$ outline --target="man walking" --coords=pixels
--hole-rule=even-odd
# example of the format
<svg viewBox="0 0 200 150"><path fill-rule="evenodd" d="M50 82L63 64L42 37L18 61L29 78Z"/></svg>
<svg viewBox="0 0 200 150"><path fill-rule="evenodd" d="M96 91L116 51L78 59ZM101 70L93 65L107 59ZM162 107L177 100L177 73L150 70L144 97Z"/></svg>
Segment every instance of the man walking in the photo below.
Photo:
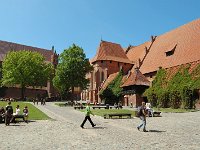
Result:
<svg viewBox="0 0 200 150"><path fill-rule="evenodd" d="M97 125L93 123L90 117L90 113L91 114L94 116L95 115L91 112L90 107L90 103L88 100L87 105L85 111L85 118L81 125L81 128L84 128L84 125L87 120L88 119L92 126L93 127L95 127Z"/></svg>
<svg viewBox="0 0 200 150"><path fill-rule="evenodd" d="M142 121L142 122L137 128L139 131L140 129L143 125L143 132L148 132L146 129L146 109L145 102L142 102L142 104L139 108L138 116Z"/></svg>

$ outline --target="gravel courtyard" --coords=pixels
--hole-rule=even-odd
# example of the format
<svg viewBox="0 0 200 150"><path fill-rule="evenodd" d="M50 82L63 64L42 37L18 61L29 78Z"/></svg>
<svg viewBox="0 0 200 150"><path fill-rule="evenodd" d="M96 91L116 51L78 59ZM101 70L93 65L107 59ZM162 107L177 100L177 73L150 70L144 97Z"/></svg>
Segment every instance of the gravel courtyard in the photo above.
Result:
<svg viewBox="0 0 200 150"><path fill-rule="evenodd" d="M39 150L43 149L48 150L121 150L125 149L130 150L143 150L147 149L158 150L168 149L177 150L200 150L199 140L200 142L200 111L188 113L161 113L162 117L147 118L147 129L150 132L139 132L136 127L140 123L140 119L136 118L130 119L107 119L97 116L92 117L93 122L97 124L96 128L92 128L88 121L85 125L86 129L79 128L84 118L84 114L70 107L61 107L57 106L52 103L47 103L47 106L36 106L52 118L52 120L40 121L32 121L28 124L22 122L8 126L0 123L0 135L1 133L0 142L0 150Z"/></svg>

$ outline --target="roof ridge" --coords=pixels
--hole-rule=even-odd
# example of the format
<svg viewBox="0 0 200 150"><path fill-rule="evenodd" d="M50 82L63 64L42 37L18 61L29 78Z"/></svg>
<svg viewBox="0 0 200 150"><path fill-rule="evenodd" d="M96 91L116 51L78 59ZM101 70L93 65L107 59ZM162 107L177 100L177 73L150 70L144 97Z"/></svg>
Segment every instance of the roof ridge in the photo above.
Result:
<svg viewBox="0 0 200 150"><path fill-rule="evenodd" d="M43 49L41 50L52 51L49 49L42 48L31 46L30 46L23 44L18 44L20 43L6 41L0 40L0 42L8 43L9 45L9 43L12 44L20 45L25 47L29 47L37 49Z"/></svg>

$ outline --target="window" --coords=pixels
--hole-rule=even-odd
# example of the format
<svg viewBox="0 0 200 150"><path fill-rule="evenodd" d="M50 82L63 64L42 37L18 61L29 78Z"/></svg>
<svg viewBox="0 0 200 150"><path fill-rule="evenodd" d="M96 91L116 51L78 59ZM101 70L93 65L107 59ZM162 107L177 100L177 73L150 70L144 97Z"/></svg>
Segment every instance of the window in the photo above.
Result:
<svg viewBox="0 0 200 150"><path fill-rule="evenodd" d="M112 61L109 62L112 63Z"/></svg>
<svg viewBox="0 0 200 150"><path fill-rule="evenodd" d="M102 72L101 75L101 81L104 81L104 72Z"/></svg>
<svg viewBox="0 0 200 150"><path fill-rule="evenodd" d="M177 46L177 44L173 47L174 48L165 52L167 57L173 55Z"/></svg>
<svg viewBox="0 0 200 150"><path fill-rule="evenodd" d="M103 60L101 60L101 63L103 63Z"/></svg>
<svg viewBox="0 0 200 150"><path fill-rule="evenodd" d="M170 56L174 54L174 51L168 51L167 53L166 51L166 56Z"/></svg>

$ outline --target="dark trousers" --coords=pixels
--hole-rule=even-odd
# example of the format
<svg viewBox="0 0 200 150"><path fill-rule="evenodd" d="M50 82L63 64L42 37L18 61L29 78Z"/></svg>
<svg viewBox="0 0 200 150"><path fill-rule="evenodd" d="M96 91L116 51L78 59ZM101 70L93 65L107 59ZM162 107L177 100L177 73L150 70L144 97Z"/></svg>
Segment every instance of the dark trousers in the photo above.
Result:
<svg viewBox="0 0 200 150"><path fill-rule="evenodd" d="M93 127L95 126L90 117L91 116L85 116L85 118L82 124L81 125L82 128L87 120L87 118Z"/></svg>

